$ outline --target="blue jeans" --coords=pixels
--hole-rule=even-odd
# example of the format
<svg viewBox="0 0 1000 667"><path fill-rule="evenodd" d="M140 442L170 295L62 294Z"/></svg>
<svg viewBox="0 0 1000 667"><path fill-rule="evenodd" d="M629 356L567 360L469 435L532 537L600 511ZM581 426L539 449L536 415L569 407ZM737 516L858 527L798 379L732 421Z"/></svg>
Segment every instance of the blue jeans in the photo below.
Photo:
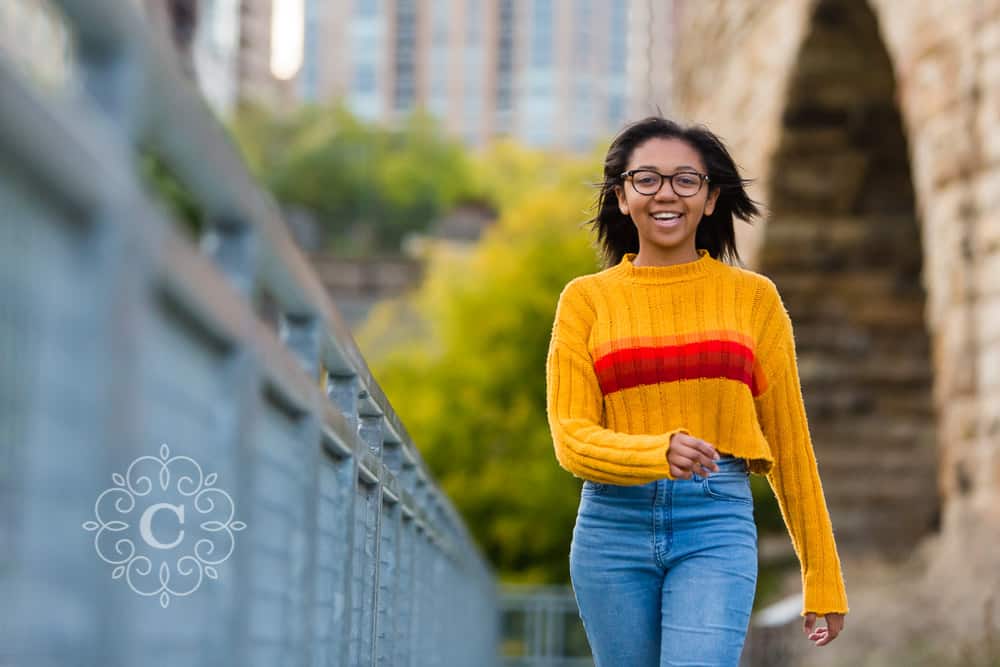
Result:
<svg viewBox="0 0 1000 667"><path fill-rule="evenodd" d="M753 502L745 460L723 455L717 473L688 480L663 479L637 486L622 486L584 481L570 553L570 574L580 613L597 667L641 667L672 666L737 667L744 643L756 590L757 568L757 531L753 515Z"/></svg>

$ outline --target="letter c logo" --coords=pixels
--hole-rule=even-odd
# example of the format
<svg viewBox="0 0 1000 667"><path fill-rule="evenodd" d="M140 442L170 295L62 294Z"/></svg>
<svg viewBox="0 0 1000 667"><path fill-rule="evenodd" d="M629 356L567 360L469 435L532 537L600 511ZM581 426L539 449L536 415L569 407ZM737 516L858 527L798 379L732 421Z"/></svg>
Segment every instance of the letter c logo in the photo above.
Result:
<svg viewBox="0 0 1000 667"><path fill-rule="evenodd" d="M178 518L180 525L184 523L184 505L173 505L166 503L158 503L151 506L144 511L140 520L140 533L145 542L154 548L163 549L170 549L176 546L182 541L185 530L181 529L178 536L172 543L166 544L158 541L153 535L151 529L151 522L154 514L161 509L170 509Z"/></svg>

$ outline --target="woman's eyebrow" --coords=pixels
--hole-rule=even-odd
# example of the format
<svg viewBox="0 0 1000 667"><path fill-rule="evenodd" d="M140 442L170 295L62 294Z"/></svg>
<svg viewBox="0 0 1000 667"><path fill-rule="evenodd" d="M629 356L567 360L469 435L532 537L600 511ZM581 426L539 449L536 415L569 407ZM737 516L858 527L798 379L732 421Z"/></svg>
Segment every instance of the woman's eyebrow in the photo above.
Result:
<svg viewBox="0 0 1000 667"><path fill-rule="evenodd" d="M697 168L691 165L679 165L673 169L674 172L682 170L688 170L697 171ZM655 165L640 165L634 169L645 169L658 170L658 167Z"/></svg>

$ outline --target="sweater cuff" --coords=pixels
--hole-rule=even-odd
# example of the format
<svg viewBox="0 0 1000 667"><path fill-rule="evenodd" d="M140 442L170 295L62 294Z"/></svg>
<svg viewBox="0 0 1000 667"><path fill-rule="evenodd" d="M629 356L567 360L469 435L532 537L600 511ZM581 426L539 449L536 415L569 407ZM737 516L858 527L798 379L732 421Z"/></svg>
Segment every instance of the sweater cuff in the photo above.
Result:
<svg viewBox="0 0 1000 667"><path fill-rule="evenodd" d="M800 616L805 616L809 613L815 613L819 618L828 613L848 614L849 609L845 590L842 581L837 582L833 581L824 582L821 591L814 591L810 585L805 588L803 598L803 606Z"/></svg>

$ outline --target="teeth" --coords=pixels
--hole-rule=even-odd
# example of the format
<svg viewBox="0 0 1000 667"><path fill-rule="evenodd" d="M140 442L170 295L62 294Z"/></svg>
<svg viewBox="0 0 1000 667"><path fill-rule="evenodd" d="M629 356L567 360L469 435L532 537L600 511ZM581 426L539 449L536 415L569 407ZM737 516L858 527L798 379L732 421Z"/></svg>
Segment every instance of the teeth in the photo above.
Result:
<svg viewBox="0 0 1000 667"><path fill-rule="evenodd" d="M668 213L664 214L654 214L654 219L666 220L675 219L680 217L680 214L674 213Z"/></svg>

